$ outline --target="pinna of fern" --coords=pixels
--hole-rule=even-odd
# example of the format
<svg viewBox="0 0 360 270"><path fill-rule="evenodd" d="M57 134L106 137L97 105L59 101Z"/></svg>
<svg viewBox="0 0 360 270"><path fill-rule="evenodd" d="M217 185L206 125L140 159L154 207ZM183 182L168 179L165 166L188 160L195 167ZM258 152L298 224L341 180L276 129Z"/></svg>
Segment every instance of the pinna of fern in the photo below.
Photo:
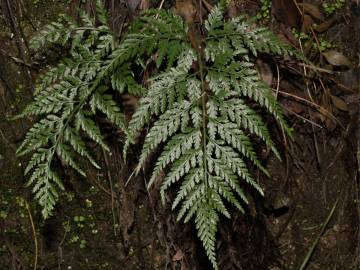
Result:
<svg viewBox="0 0 360 270"><path fill-rule="evenodd" d="M247 185L263 195L263 191L252 176L245 161L249 161L267 175L270 175L260 162L252 143L252 135L258 136L280 159L267 127L259 114L251 108L247 101L251 100L260 105L277 120L278 124L290 135L291 130L286 123L281 110L270 88L261 81L254 65L250 60L250 54L255 56L259 53L272 53L284 55L294 55L292 48L279 41L274 34L264 28L254 28L242 18L236 18L226 22L223 17L224 8L220 5L212 9L205 23L206 32L205 47L203 55L193 48L189 42L183 44L184 48L172 67L168 66L149 80L148 91L141 99L129 125L129 134L136 134L151 122L150 128L147 132L136 171L140 170L152 152L162 146L147 187L158 180L163 170L165 174L160 190L162 201L166 202L165 192L176 183L180 181L178 191L172 203L172 209L178 209L178 220L182 219L186 222L193 219L207 255L214 269L218 269L216 258L216 235L220 214L230 218L229 204L244 212L243 204L248 202L243 188ZM158 31L166 27L165 20L159 20L157 25L148 24L145 31ZM194 62L201 66L201 71L194 68ZM164 48L170 54L172 49L170 45ZM177 15L168 14L169 17L177 18Z"/></svg>

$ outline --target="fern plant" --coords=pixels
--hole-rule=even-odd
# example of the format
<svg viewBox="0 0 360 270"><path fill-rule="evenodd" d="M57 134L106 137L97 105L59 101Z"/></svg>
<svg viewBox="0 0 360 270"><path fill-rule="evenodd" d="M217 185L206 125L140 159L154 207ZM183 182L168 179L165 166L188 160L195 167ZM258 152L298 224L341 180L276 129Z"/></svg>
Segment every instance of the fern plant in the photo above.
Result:
<svg viewBox="0 0 360 270"><path fill-rule="evenodd" d="M265 28L255 28L241 16L227 21L223 19L224 7L220 4L212 10L204 24L206 35L200 36L194 29L194 25L189 25L172 12L160 10L148 10L135 20L122 40L118 43L106 25L106 13L98 0L96 21L83 12L80 25L65 17L60 22L52 23L31 43L35 49L50 44L59 44L68 48L69 57L62 60L60 64L46 72L39 80L35 99L20 116L36 116L41 119L30 129L17 152L22 155L33 152L25 172L31 174L27 185L32 185L35 196L42 208L42 214L46 219L52 212L60 191L64 189L54 165L54 157L58 157L82 175L86 175L79 162L78 156L84 156L94 167L99 168L86 145L85 138L89 138L109 152L99 126L93 118L99 112L125 132L127 138L123 148L125 154L135 138L149 124L136 171L140 171L153 151L161 149L148 184L149 189L165 171L160 190L162 201L166 203L166 191L177 183L178 189L172 204L172 209L178 209L178 220L182 219L186 222L193 219L207 255L214 269L218 269L216 261L216 235L220 214L230 218L228 206L232 205L244 213L243 207L248 201L243 188L248 186L263 194L262 189L252 177L247 164L253 164L265 174L270 175L262 165L253 146L253 135L258 137L280 158L266 126L260 115L251 107L251 103L256 103L275 118L281 127L290 135L290 130L285 121L280 108L270 89L260 80L251 58L259 53L273 53L283 55L295 55L291 47L280 42L272 32ZM128 125L112 94L111 89L142 97ZM156 69L144 88L135 80L133 65L143 66L155 61ZM190 38L195 36L196 43Z"/></svg>
<svg viewBox="0 0 360 270"><path fill-rule="evenodd" d="M126 91L134 95L138 95L143 91L142 87L135 82L125 60L129 58L127 54L127 48L132 46L136 48L138 44L128 43L120 49L117 45L114 36L108 28L106 13L100 1L97 1L97 22L83 11L81 15L81 21L79 25L70 18L62 16L58 22L51 23L39 35L32 39L32 48L39 49L50 44L63 46L65 52L68 47L67 57L62 59L58 65L46 71L37 82L35 100L17 117L34 116L39 119L28 132L23 142L16 152L20 155L34 152L25 170L25 174L30 174L27 185L31 186L35 196L42 208L42 214L44 218L49 217L52 213L60 191L64 190L63 183L54 165L55 156L76 170L81 176L86 176L85 171L81 168L78 157L83 156L96 168L100 168L92 156L85 142L85 138L90 139L107 151L109 151L99 126L94 120L94 116L99 112L118 127L126 132L126 124L124 116L109 89L115 89L122 93ZM116 48L116 58L112 55ZM123 76L118 76L120 71ZM113 87L109 86L110 80Z"/></svg>
<svg viewBox="0 0 360 270"><path fill-rule="evenodd" d="M246 159L268 175L267 171L261 164L252 145L251 135L256 135L280 158L268 129L259 114L249 106L249 100L257 103L273 116L284 130L290 135L291 131L286 123L280 108L270 88L261 81L255 68L250 59L250 55L255 56L259 53L274 53L284 55L294 55L293 49L278 40L274 34L265 28L254 28L241 17L226 22L223 17L224 9L220 4L212 10L205 23L206 35L203 50L193 46L186 38L189 27L183 24L181 18L171 13L163 13L151 18L147 15L140 27L143 33L157 31L164 37L171 41L177 39L176 43L156 44L158 57L157 62L161 62L163 55L172 55L182 45L182 50L177 56L177 60L172 67L172 61L157 74L150 79L148 90L141 99L129 125L129 134L135 135L151 122L151 126L146 135L136 171L138 172L155 149L162 148L147 186L149 187L160 178L160 172L165 172L160 191L163 203L166 201L165 192L177 182L179 187L176 196L172 202L172 209L179 209L177 219L186 222L194 218L198 234L214 269L218 269L216 261L216 234L220 214L230 218L230 214L227 205L233 205L244 213L243 204L248 202L243 187L247 185L255 189L263 196L263 192L249 171ZM172 25L166 24L170 20L179 21ZM174 36L175 31L179 36Z"/></svg>

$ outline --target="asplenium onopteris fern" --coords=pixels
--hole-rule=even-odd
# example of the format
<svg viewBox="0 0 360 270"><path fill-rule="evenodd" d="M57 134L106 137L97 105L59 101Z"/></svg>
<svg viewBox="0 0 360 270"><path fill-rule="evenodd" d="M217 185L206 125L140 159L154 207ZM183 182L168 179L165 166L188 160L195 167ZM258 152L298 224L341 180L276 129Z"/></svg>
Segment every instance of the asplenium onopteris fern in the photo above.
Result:
<svg viewBox="0 0 360 270"><path fill-rule="evenodd" d="M84 138L88 137L103 148L109 150L94 116L99 112L127 134L125 152L136 135L147 125L152 125L147 133L139 160L137 171L141 169L151 153L161 145L162 150L157 160L149 182L149 187L165 172L160 192L165 203L165 192L176 182L180 182L177 194L172 204L172 209L179 208L178 218L187 221L194 218L200 239L213 266L216 270L215 239L220 214L230 217L226 204L233 205L244 212L242 205L248 202L242 187L249 185L263 195L262 189L254 180L246 165L246 159L268 175L267 171L261 164L252 145L251 136L256 134L279 157L269 132L260 115L251 108L248 101L257 103L273 116L286 132L291 132L271 91L261 80L250 59L259 53L293 54L290 47L281 43L274 34L264 28L254 28L241 17L226 21L222 18L223 8L219 6L213 9L205 23L205 36L198 38L202 46L194 47L195 42L188 37L193 28L188 25L178 16L166 11L148 10L132 23L129 31L121 41L117 42L106 25L106 14L98 0L97 22L83 12L80 25L65 17L62 22L50 24L32 43L34 48L42 47L50 43L68 47L68 57L46 72L39 80L35 99L24 111L21 116L35 116L40 118L29 131L18 151L20 155L33 152L25 172L30 175L29 185L33 185L33 191L42 208L44 218L51 214L63 185L54 167L54 156L58 157L81 174L86 175L78 161L78 156L84 156L94 167L99 168L87 147ZM128 126L110 90L111 89L142 97ZM146 90L135 81L133 66L146 66L151 60L155 62L157 70L148 81Z"/></svg>
<svg viewBox="0 0 360 270"><path fill-rule="evenodd" d="M97 25L94 18L90 18L86 13L81 13L81 23L77 24L69 18L62 17L61 21L48 25L38 36L33 39L31 45L35 50L50 44L64 46L64 52L68 56L62 59L58 65L45 72L38 81L36 94L32 103L26 107L20 116L34 116L39 119L28 132L17 153L23 155L32 152L31 158L25 170L25 174L31 175L27 184L32 186L36 199L42 207L42 213L45 219L51 215L60 191L64 190L63 184L54 166L54 160L56 156L83 176L87 175L79 163L78 156L86 158L94 167L100 168L92 156L84 140L87 137L109 152L109 148L105 142L99 126L94 120L94 116L99 112L119 128L126 132L127 130L124 116L109 89L114 89L121 93L125 91L134 95L140 95L144 88L137 84L133 77L127 61L130 57L128 52L136 54L140 47L141 38L130 40L119 46L107 25L106 13L100 1L97 1ZM65 48L69 48L67 54Z"/></svg>
<svg viewBox="0 0 360 270"><path fill-rule="evenodd" d="M163 147L158 157L149 182L149 188L159 177L161 172L165 172L160 191L163 202L165 202L165 193L175 182L180 182L176 196L172 203L172 209L179 209L178 220L182 219L186 222L193 218L200 238L213 267L217 269L215 250L215 240L220 213L230 218L226 204L233 205L243 212L242 204L248 202L243 190L244 185L252 186L262 195L263 191L253 178L245 162L247 159L267 175L269 174L261 164L252 145L251 135L257 135L279 157L268 129L259 114L249 106L248 101L256 102L272 115L286 132L290 133L280 108L270 88L261 81L255 68L250 59L250 55L255 56L259 53L293 54L292 49L278 40L274 34L265 28L254 28L241 17L226 21L222 18L223 8L219 5L211 11L205 24L206 33L204 50L195 48L186 40L187 25L182 24L178 16L168 13L163 13L155 17L157 25L143 23L140 28L144 32L159 31L163 37L176 41L176 45L181 44L182 49L173 65L169 64L158 74L150 78L148 90L140 100L138 107L129 125L129 133L134 135L151 122L153 123L147 133L139 160L137 171L141 169L150 154L159 147ZM159 50L158 57L172 54L173 47L169 43L166 47L157 42ZM179 20L178 24L172 25L172 31L179 33L175 35L162 29L168 30L167 20Z"/></svg>
<svg viewBox="0 0 360 270"><path fill-rule="evenodd" d="M84 176L87 174L80 166L78 156L85 157L94 167L99 168L86 145L85 138L91 139L105 150L110 151L98 126L93 117L99 112L121 129L131 138L123 115L110 90L116 90L121 94L125 92L135 96L141 96L145 88L136 82L132 68L135 63L141 63L141 56L151 56L155 50L159 51L157 66L163 64L162 58L166 57L168 65L171 66L183 49L179 38L186 40L182 30L183 24L181 20L172 16L164 16L168 12L160 11L161 16L160 20L154 19L155 11L149 11L147 15L134 22L125 39L118 41L111 32L107 25L107 16L100 0L97 0L97 18L92 18L82 11L80 25L64 15L59 21L50 24L37 36L30 43L35 50L50 45L62 47L66 57L60 60L59 64L46 71L38 80L34 100L18 117L33 116L39 119L28 132L22 144L17 151L18 155L33 153L24 173L30 175L28 185L33 187L35 198L41 206L44 218L49 217L52 213L59 196L59 192L64 190L63 184L55 168L55 156ZM151 23L154 27L145 32L141 31L139 27L145 23ZM172 48L170 52L166 50L166 44L171 44Z"/></svg>

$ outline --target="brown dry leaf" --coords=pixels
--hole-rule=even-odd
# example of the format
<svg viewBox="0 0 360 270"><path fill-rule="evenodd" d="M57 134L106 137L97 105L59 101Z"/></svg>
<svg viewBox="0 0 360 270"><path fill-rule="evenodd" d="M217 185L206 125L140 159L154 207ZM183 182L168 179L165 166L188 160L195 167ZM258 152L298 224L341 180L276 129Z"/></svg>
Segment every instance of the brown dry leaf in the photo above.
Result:
<svg viewBox="0 0 360 270"><path fill-rule="evenodd" d="M320 114L319 117L322 122L327 121L325 120L330 119L332 122L332 116L330 111L329 113L329 110L323 107L321 107L317 108L317 109Z"/></svg>
<svg viewBox="0 0 360 270"><path fill-rule="evenodd" d="M178 261L182 260L182 259L184 256L184 254L182 250L180 249L178 249L176 253L172 258L172 261Z"/></svg>
<svg viewBox="0 0 360 270"><path fill-rule="evenodd" d="M303 32L309 32L309 31L311 28L313 24L313 20L311 16L307 15L304 15L303 20Z"/></svg>
<svg viewBox="0 0 360 270"><path fill-rule="evenodd" d="M346 56L345 57L342 53L335 50L330 50L323 53L322 53L323 55L329 63L335 66L345 66L349 67L352 65L351 63Z"/></svg>
<svg viewBox="0 0 360 270"><path fill-rule="evenodd" d="M285 26L290 27L297 27L300 23L301 19L301 15L298 10L294 2L295 1L283 0L272 0L272 11L277 20L283 23Z"/></svg>
<svg viewBox="0 0 360 270"><path fill-rule="evenodd" d="M292 101L287 101L289 102L285 104L288 104L288 107L286 107L294 113L299 114L303 113L306 109L306 108L307 107L302 104L298 102Z"/></svg>
<svg viewBox="0 0 360 270"><path fill-rule="evenodd" d="M343 100L340 98L336 96L332 95L331 96L331 100L335 107L340 110L344 111L348 111L348 107L344 100Z"/></svg>
<svg viewBox="0 0 360 270"><path fill-rule="evenodd" d="M313 27L315 31L319 32L320 33L324 32L334 25L337 21L337 18L335 17L333 17L329 19L318 25L316 25Z"/></svg>
<svg viewBox="0 0 360 270"><path fill-rule="evenodd" d="M193 0L177 0L175 6L175 10L177 15L181 16L186 22L186 23L190 24L195 21L196 9L192 1Z"/></svg>
<svg viewBox="0 0 360 270"><path fill-rule="evenodd" d="M323 18L323 16L320 11L318 7L312 4L308 3L303 3L302 6L304 10L304 12L308 14L317 19L322 20Z"/></svg>

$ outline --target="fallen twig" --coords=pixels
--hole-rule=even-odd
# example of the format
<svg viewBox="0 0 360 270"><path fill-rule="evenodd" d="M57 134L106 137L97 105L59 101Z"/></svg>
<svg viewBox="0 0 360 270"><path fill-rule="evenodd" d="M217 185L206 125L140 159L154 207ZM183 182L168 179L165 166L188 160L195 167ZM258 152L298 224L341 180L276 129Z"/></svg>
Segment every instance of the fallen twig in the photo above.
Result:
<svg viewBox="0 0 360 270"><path fill-rule="evenodd" d="M324 234L325 230L331 219L334 213L338 203L340 197L338 197L331 210L328 216L322 226L320 232L315 240L307 253L299 269L300 270L304 270L308 264L308 263L310 260L311 256L312 256L317 245L320 240L322 235Z"/></svg>

